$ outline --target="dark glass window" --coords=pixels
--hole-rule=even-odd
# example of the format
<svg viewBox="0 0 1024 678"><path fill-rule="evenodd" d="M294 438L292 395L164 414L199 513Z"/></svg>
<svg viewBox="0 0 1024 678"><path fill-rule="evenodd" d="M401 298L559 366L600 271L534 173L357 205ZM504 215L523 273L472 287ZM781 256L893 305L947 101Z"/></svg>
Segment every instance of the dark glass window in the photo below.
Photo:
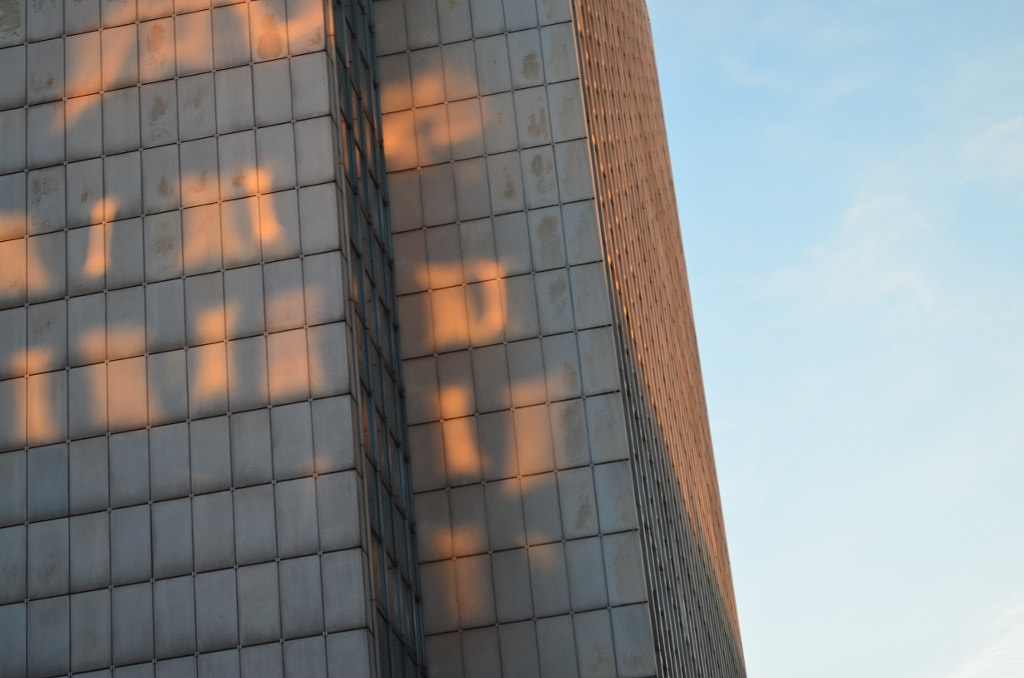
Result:
<svg viewBox="0 0 1024 678"><path fill-rule="evenodd" d="M355 338L360 385L365 494L368 504L378 666L382 676L416 678L423 675L424 656L412 513L397 331L392 312L395 307L392 252L388 215L372 17L369 0L333 0L338 92L338 118L344 167L347 226L351 249L352 330Z"/></svg>

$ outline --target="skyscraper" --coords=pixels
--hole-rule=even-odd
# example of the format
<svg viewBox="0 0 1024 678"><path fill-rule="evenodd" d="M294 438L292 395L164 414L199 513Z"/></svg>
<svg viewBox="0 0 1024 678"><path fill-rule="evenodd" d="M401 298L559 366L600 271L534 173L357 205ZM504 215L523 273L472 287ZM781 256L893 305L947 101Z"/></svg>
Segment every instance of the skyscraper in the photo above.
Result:
<svg viewBox="0 0 1024 678"><path fill-rule="evenodd" d="M645 6L636 0L250 0L4 0L0 16L0 677L103 676L742 676L744 671Z"/></svg>

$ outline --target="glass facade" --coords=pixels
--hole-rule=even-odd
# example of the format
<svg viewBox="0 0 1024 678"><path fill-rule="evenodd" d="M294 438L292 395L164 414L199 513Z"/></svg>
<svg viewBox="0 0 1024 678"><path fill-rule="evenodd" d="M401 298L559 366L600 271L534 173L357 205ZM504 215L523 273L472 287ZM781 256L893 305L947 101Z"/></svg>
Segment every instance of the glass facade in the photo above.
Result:
<svg viewBox="0 0 1024 678"><path fill-rule="evenodd" d="M387 199L371 6L366 0L333 0L333 9L341 148L351 259L352 329L358 366L365 490L370 531L369 548L379 667L382 676L420 676L423 656L416 550L411 511L412 504L396 318L393 261Z"/></svg>
<svg viewBox="0 0 1024 678"><path fill-rule="evenodd" d="M0 0L0 678L298 676L305 678L424 678L468 676L741 676L742 664L688 302L681 257L642 0L79 0Z"/></svg>

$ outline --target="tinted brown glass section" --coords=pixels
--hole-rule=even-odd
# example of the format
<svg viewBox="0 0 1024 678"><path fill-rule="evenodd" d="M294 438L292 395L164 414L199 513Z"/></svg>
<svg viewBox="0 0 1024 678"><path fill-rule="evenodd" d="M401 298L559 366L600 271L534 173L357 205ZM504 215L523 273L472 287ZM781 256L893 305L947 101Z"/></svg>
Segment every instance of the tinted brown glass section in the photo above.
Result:
<svg viewBox="0 0 1024 678"><path fill-rule="evenodd" d="M574 8L588 126L605 255L613 295L638 502L661 672L665 675L740 676L745 673L706 408L648 16L643 0L576 0Z"/></svg>

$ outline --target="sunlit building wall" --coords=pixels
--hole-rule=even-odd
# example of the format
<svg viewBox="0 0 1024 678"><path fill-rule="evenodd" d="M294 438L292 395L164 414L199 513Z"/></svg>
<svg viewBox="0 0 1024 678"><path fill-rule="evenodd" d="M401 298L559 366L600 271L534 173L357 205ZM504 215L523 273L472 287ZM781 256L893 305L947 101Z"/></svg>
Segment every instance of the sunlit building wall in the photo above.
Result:
<svg viewBox="0 0 1024 678"><path fill-rule="evenodd" d="M378 0L374 4L395 255L428 664L432 676L743 676L744 671L646 8L641 0Z"/></svg>
<svg viewBox="0 0 1024 678"><path fill-rule="evenodd" d="M658 661L663 675L743 676L744 664L690 300L648 17L643 2L600 2L576 1L578 47L584 75L589 132L602 225L605 259L613 284L619 361L628 413L630 441L652 613L659 642Z"/></svg>
<svg viewBox="0 0 1024 678"><path fill-rule="evenodd" d="M307 0L5 0L0 3L0 677L419 676L423 655L398 361L374 55L367 2Z"/></svg>
<svg viewBox="0 0 1024 678"><path fill-rule="evenodd" d="M0 0L0 676L418 676L740 676L742 662L644 3L546 0L377 0L371 11L366 0Z"/></svg>

